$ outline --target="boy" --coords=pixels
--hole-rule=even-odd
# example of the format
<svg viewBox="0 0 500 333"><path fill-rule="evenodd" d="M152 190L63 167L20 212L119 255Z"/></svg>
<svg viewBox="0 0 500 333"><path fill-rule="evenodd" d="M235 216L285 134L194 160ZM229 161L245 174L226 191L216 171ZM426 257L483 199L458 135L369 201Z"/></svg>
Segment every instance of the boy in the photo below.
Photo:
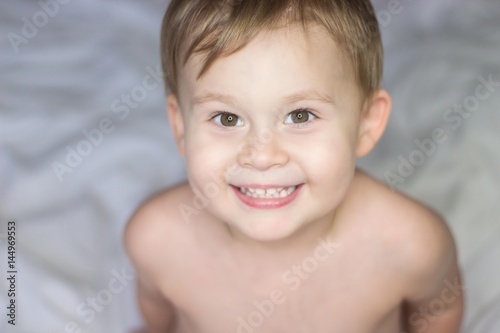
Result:
<svg viewBox="0 0 500 333"><path fill-rule="evenodd" d="M168 114L179 151L186 160L188 181L153 197L137 210L126 229L125 243L138 275L138 301L149 333L172 332L195 333L313 332L324 333L392 333L401 332L458 333L462 311L462 291L453 240L444 222L432 212L409 199L386 188L355 168L355 159L369 152L383 133L391 107L390 95L379 87L382 70L382 46L374 12L368 0L299 1L295 0L173 0L167 11L162 29L162 57L168 88Z"/></svg>

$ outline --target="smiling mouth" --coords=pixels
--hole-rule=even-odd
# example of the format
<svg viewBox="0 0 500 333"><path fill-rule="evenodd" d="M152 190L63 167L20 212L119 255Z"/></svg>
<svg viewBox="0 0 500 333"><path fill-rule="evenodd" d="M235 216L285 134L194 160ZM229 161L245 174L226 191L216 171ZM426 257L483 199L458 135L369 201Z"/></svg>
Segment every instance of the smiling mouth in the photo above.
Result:
<svg viewBox="0 0 500 333"><path fill-rule="evenodd" d="M277 198L283 198L287 197L297 190L297 186L291 186L287 187L264 188L238 187L239 192L249 197L254 198L270 199Z"/></svg>

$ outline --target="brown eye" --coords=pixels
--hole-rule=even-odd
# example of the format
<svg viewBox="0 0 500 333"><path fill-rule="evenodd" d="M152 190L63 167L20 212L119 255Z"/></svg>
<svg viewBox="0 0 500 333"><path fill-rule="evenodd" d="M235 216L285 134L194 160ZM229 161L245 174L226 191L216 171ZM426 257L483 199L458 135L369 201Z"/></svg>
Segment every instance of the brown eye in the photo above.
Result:
<svg viewBox="0 0 500 333"><path fill-rule="evenodd" d="M239 117L233 114L229 113L221 113L212 118L216 121L215 122L223 126L228 127L241 126L242 122L239 118Z"/></svg>
<svg viewBox="0 0 500 333"><path fill-rule="evenodd" d="M311 115L309 111L303 109L299 109L294 111L290 113L285 121L285 123L304 123L311 119Z"/></svg>

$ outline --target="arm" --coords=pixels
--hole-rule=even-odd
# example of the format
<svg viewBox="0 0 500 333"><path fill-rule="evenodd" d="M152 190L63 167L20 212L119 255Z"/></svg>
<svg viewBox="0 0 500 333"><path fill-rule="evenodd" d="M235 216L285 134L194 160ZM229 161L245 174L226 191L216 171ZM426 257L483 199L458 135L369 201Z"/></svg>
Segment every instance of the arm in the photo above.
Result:
<svg viewBox="0 0 500 333"><path fill-rule="evenodd" d="M458 333L463 312L463 287L460 276L457 270L451 270L448 276L433 293L424 299L414 300L409 300L405 305L405 313L407 321L407 333Z"/></svg>
<svg viewBox="0 0 500 333"><path fill-rule="evenodd" d="M138 303L147 329L146 330L147 333L165 333L172 332L175 320L175 310L170 302L160 295L158 291L151 290L149 287L139 280L137 284L137 291Z"/></svg>
<svg viewBox="0 0 500 333"><path fill-rule="evenodd" d="M464 288L462 284L459 269L457 263L455 246L452 237L443 221L436 217L423 230L419 254L413 257L414 269L410 281L411 285L404 306L407 332L412 333L458 333L463 312L463 294Z"/></svg>
<svg viewBox="0 0 500 333"><path fill-rule="evenodd" d="M157 283L163 275L165 264L165 257L159 262L160 257L156 254L158 249L158 241L163 241L157 237L163 237L164 231L164 220L160 219L154 205L150 202L143 205L134 215L129 221L124 234L125 247L129 256L136 270L137 282L137 296L138 304L147 328L143 333L165 333L172 332L175 324L175 309L171 302L166 298Z"/></svg>

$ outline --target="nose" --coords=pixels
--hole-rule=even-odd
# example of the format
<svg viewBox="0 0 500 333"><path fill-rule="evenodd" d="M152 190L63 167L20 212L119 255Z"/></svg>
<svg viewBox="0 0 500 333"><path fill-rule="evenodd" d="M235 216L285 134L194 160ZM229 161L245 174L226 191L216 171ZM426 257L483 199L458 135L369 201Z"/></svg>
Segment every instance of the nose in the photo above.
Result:
<svg viewBox="0 0 500 333"><path fill-rule="evenodd" d="M287 164L289 160L289 156L283 146L283 142L279 136L270 130L266 131L264 130L257 134L253 133L246 139L244 144L238 152L238 162L240 166L254 168L263 171L275 167L279 167Z"/></svg>

